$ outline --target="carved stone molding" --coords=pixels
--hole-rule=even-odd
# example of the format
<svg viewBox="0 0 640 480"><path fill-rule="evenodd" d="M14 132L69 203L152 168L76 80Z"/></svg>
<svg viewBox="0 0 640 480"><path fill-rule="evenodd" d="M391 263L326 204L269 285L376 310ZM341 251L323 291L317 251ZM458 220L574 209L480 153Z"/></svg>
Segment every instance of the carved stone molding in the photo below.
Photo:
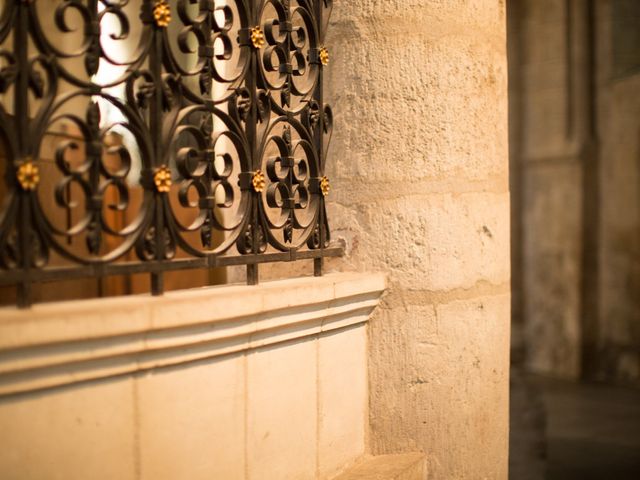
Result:
<svg viewBox="0 0 640 480"><path fill-rule="evenodd" d="M42 389L162 367L235 353L334 330L366 322L385 288L385 277L381 274L332 274L322 277L309 277L268 282L257 286L232 285L171 292L162 297L134 296L36 305L31 310L0 309L0 396Z"/></svg>

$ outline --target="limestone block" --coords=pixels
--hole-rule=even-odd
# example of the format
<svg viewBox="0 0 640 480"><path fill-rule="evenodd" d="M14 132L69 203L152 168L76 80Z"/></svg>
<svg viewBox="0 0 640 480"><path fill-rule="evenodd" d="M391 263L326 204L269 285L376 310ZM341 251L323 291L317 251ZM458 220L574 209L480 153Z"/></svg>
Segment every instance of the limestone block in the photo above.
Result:
<svg viewBox="0 0 640 480"><path fill-rule="evenodd" d="M448 467L444 471L453 478L486 478L490 479L507 478L507 458L504 454L508 449L508 410L496 409L496 405L508 405L509 351L510 332L503 322L509 317L510 297L506 294L497 296L454 302L436 307L441 338L451 340L455 338L463 346L459 349L446 348L446 352L442 352L441 364L450 374L444 375L434 370L431 375L434 381L432 389L441 393L441 400L434 410L441 409L441 414L446 416L449 409L458 409L459 415L450 417L451 423L441 432L452 450L461 456L452 462L455 456L446 455ZM425 365L437 365L434 356L436 349L426 347ZM447 446L437 447L444 452ZM481 444L481 453L475 449ZM455 439L464 438L464 443ZM470 461L459 461L466 458Z"/></svg>
<svg viewBox="0 0 640 480"><path fill-rule="evenodd" d="M391 279L409 289L446 290L457 288L469 288L481 280L500 285L509 279L509 237L508 194L472 193L458 195L444 194L415 197L402 197L359 206L353 214L340 205L333 206L334 218L334 234L346 238L349 257L345 261L356 263L352 258L358 259L367 269L388 271ZM383 245L378 237L370 235L371 231L386 232ZM351 223L354 217L358 217L358 224Z"/></svg>
<svg viewBox="0 0 640 480"><path fill-rule="evenodd" d="M413 0L335 2L329 45L335 53L327 75L326 99L337 106L329 174L336 185L328 201L333 237L346 241L346 258L327 262L332 268L363 271L376 270L388 272L390 288L383 307L371 320L369 342L371 447L374 454L419 451L428 453L430 476L447 479L506 478L509 303L509 200L507 174L507 103L505 1L463 0L420 2ZM448 313L437 309L456 302L466 305L484 304L484 310L470 306ZM496 423L487 421L496 414Z"/></svg>
<svg viewBox="0 0 640 480"><path fill-rule="evenodd" d="M336 117L335 137L330 148L336 165L331 165L333 175L374 191L385 185L401 187L400 182L414 182L421 179L486 180L499 176L506 179L506 128L501 127L506 114L506 103L500 101L500 92L506 92L506 66L500 63L493 44L480 37L466 37L406 35L414 22L424 22L418 18L403 18L405 25L401 33L385 32L385 41L377 43L371 52L366 49L371 47L353 35L368 29L368 25L354 25L350 16L333 24L329 44L336 45L333 66L329 71L326 88L329 102L340 106L340 115ZM358 118L359 122L349 122L349 118ZM486 62L487 57L497 61Z"/></svg>
<svg viewBox="0 0 640 480"><path fill-rule="evenodd" d="M372 350L370 363L372 442L373 452L383 452L392 449L413 450L420 448L429 453L429 474L436 478L477 479L507 479L508 410L496 407L508 404L509 344L508 318L510 299L508 293L449 301L433 305L407 305L403 308L383 310L370 323Z"/></svg>
<svg viewBox="0 0 640 480"><path fill-rule="evenodd" d="M307 480L312 472L317 472L317 350L315 341L302 339L275 347L265 347L250 353L247 359L247 375L248 429L247 433L248 467L248 480L275 479Z"/></svg>
<svg viewBox="0 0 640 480"><path fill-rule="evenodd" d="M219 479L232 480L245 478L245 358L237 355L220 359L200 361L194 364L154 370L137 376L138 412L139 416L140 478L144 480L170 480L181 479L200 480Z"/></svg>
<svg viewBox="0 0 640 480"><path fill-rule="evenodd" d="M368 399L367 376L366 328L362 325L330 333L320 338L318 342L318 403L319 428L318 437L319 478L330 478L346 465L365 453L365 438L368 421L367 415L367 403Z"/></svg>
<svg viewBox="0 0 640 480"><path fill-rule="evenodd" d="M405 454L370 456L364 458L355 465L334 479L335 480L425 480L427 471L425 455L420 453Z"/></svg>
<svg viewBox="0 0 640 480"><path fill-rule="evenodd" d="M2 447L0 451L0 477L4 480L114 480L137 480L136 463L134 392L134 381L130 378L96 382L57 389L44 394L29 394L0 399L0 430L2 437Z"/></svg>

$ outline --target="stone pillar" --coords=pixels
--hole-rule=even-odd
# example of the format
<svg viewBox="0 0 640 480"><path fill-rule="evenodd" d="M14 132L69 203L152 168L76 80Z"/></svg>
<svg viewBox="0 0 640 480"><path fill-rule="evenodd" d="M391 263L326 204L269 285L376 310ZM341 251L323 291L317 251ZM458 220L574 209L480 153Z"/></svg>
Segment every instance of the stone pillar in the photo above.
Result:
<svg viewBox="0 0 640 480"><path fill-rule="evenodd" d="M632 0L595 2L595 92L595 107L599 162L597 191L588 191L588 195L600 194L599 222L595 224L598 250L589 252L597 260L599 277L594 285L598 292L597 312L594 320L591 350L591 371L583 372L597 379L629 383L640 387L640 97L640 3ZM585 212L585 221L593 223L595 212Z"/></svg>
<svg viewBox="0 0 640 480"><path fill-rule="evenodd" d="M347 255L331 265L344 270L380 271L389 273L389 292L369 327L370 424L369 448L373 454L424 451L427 455L430 479L507 479L509 335L510 294L509 277L509 213L505 2L501 0L394 1L352 0L335 2L328 42L332 55L327 80L329 100L335 107L335 130L330 153L333 185L330 208L334 238L346 239Z"/></svg>

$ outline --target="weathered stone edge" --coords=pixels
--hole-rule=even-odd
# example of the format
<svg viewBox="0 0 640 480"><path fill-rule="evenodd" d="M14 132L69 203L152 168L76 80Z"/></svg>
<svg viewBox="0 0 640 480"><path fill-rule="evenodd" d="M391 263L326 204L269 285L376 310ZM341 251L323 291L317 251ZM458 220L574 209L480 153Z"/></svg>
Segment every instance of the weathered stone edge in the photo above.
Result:
<svg viewBox="0 0 640 480"><path fill-rule="evenodd" d="M32 391L231 354L364 323L378 303L386 284L385 275L343 273L268 282L257 286L224 286L172 292L161 297L137 296L36 305L30 310L0 309L0 396Z"/></svg>
<svg viewBox="0 0 640 480"><path fill-rule="evenodd" d="M365 456L348 469L331 480L425 480L427 473L426 455L422 453L412 452L413 453L394 454L375 456Z"/></svg>

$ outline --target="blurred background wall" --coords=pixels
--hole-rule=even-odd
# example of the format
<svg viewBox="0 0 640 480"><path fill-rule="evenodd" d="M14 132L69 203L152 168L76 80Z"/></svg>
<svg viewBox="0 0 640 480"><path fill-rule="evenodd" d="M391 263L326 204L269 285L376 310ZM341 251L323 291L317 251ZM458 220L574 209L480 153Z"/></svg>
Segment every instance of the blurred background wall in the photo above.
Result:
<svg viewBox="0 0 640 480"><path fill-rule="evenodd" d="M640 479L640 239L640 0L507 0L510 116L510 173L512 236L512 348L510 434L510 478L515 480L552 479Z"/></svg>
<svg viewBox="0 0 640 480"><path fill-rule="evenodd" d="M514 360L524 365L526 370L564 378L585 378L640 385L640 0L510 0L509 13L511 186L512 190L513 329Z"/></svg>

